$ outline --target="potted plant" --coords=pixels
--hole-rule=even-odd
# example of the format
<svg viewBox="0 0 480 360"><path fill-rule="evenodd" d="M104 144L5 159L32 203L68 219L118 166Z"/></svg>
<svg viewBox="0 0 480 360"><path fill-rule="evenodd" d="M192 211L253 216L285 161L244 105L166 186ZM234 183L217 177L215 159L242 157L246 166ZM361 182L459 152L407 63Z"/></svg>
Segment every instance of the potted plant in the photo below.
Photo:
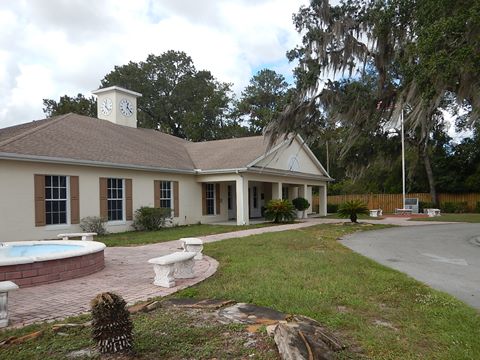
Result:
<svg viewBox="0 0 480 360"><path fill-rule="evenodd" d="M305 210L307 210L310 206L310 204L307 199L300 197L293 199L292 202L295 207L297 211L297 218L303 219L301 218L306 218Z"/></svg>

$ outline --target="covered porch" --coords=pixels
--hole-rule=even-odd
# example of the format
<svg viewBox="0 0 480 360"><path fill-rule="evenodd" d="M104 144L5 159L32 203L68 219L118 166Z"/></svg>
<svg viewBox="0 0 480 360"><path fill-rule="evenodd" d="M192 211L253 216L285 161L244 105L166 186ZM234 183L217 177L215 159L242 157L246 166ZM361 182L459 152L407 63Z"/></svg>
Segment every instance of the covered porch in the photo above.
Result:
<svg viewBox="0 0 480 360"><path fill-rule="evenodd" d="M199 176L197 181L202 183L202 189L216 189L216 191L207 192L202 196L203 208L208 210L204 213L203 222L210 223L230 223L234 222L238 225L245 225L264 221L264 208L271 199L285 199L292 200L298 197L305 197L311 205L305 214L317 214L322 216L326 215L326 181L289 177L271 176L260 174L241 173L229 175L224 174ZM320 201L314 208L312 204L312 193L318 193Z"/></svg>

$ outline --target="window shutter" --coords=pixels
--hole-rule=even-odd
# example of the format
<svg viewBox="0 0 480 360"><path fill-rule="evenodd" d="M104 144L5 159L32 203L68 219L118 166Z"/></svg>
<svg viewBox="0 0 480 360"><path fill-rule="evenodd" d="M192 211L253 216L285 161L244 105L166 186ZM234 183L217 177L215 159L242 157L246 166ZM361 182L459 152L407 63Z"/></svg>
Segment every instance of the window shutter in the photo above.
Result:
<svg viewBox="0 0 480 360"><path fill-rule="evenodd" d="M173 199L174 213L174 217L179 217L179 182L177 181L172 181L173 191Z"/></svg>
<svg viewBox="0 0 480 360"><path fill-rule="evenodd" d="M215 184L215 189L216 193L215 197L216 203L216 213L217 215L220 214L220 184L216 183L218 184Z"/></svg>
<svg viewBox="0 0 480 360"><path fill-rule="evenodd" d="M105 220L109 219L108 218L108 212L107 191L107 178L100 178L99 181L100 181L99 185L100 209L100 217Z"/></svg>
<svg viewBox="0 0 480 360"><path fill-rule="evenodd" d="M70 176L70 209L71 213L70 216L70 220L71 224L79 224L80 220L79 207L79 177L77 176Z"/></svg>
<svg viewBox="0 0 480 360"><path fill-rule="evenodd" d="M133 211L132 190L132 179L125 179L125 198L126 202L125 206L126 212L126 220L133 220Z"/></svg>
<svg viewBox="0 0 480 360"><path fill-rule="evenodd" d="M158 180L154 180L154 206L155 208L159 208L160 206L160 181Z"/></svg>
<svg viewBox="0 0 480 360"><path fill-rule="evenodd" d="M206 215L207 214L206 197L206 183L202 183L202 215Z"/></svg>
<svg viewBox="0 0 480 360"><path fill-rule="evenodd" d="M34 174L34 198L35 220L35 226L37 227L46 225L45 210L45 175L40 175Z"/></svg>

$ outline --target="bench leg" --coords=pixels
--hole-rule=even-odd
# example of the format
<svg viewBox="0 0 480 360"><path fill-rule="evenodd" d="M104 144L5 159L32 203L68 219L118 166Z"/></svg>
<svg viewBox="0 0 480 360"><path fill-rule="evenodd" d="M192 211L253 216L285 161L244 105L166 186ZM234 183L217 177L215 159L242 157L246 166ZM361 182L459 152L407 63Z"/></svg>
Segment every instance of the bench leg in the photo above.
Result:
<svg viewBox="0 0 480 360"><path fill-rule="evenodd" d="M195 252L196 254L194 258L195 260L199 260L203 259L203 255L202 253L203 249L203 245L186 245L185 247L185 251L188 252Z"/></svg>
<svg viewBox="0 0 480 360"><path fill-rule="evenodd" d="M0 295L0 328L2 328L8 326L9 319L8 310L8 292L1 292Z"/></svg>
<svg viewBox="0 0 480 360"><path fill-rule="evenodd" d="M175 266L174 264L164 265L159 265L155 264L154 267L155 274L154 285L155 285L168 288L176 286L175 285L174 274L175 270Z"/></svg>
<svg viewBox="0 0 480 360"><path fill-rule="evenodd" d="M193 278L195 277L193 268L195 261L192 259L184 261L176 263L176 268L175 277L180 279Z"/></svg>

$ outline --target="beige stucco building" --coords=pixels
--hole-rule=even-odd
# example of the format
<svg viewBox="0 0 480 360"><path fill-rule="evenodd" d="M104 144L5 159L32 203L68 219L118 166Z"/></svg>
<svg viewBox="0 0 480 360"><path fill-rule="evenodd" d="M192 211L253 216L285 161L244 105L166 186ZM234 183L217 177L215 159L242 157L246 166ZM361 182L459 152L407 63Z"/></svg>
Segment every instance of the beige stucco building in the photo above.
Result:
<svg viewBox="0 0 480 360"><path fill-rule="evenodd" d="M300 137L283 141L269 149L265 138L261 136L194 143L153 130L136 128L136 97L141 95L115 86L97 91L99 119L70 114L0 129L0 242L55 238L58 233L80 231L79 221L86 216L101 216L106 218L108 231L117 232L131 230L134 211L142 206L171 207L174 224L208 223L234 221L239 225L248 224L251 218L262 218L262 209L270 199L304 197L312 204L312 191L319 192L320 202L318 207L308 209L308 213L326 214L326 183L332 179Z"/></svg>

